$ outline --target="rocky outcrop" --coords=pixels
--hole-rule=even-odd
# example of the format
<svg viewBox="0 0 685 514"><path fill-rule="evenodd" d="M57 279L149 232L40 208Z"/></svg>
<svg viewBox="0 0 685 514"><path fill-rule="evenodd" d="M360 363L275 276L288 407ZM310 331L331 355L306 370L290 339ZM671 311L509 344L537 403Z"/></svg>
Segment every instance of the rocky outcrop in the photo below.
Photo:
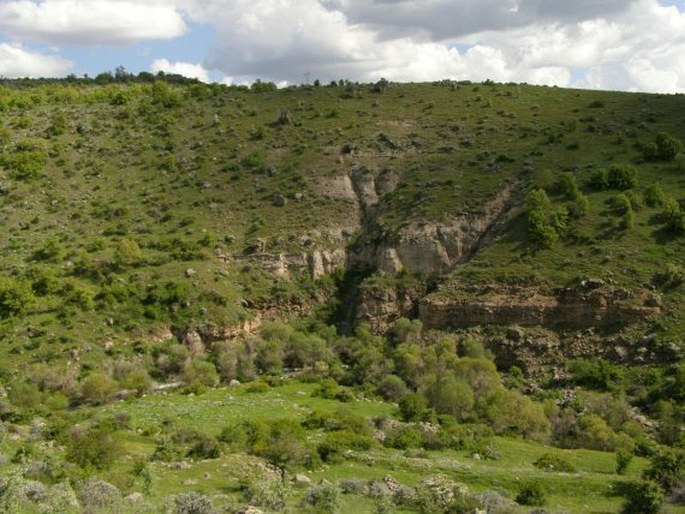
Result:
<svg viewBox="0 0 685 514"><path fill-rule="evenodd" d="M451 299L442 295L433 295L423 298L419 304L419 318L426 328L461 327L480 325L508 325L580 328L629 324L660 314L661 308L652 306L649 292L632 293L624 289L606 286L589 291L579 288L568 288L549 294L534 288L490 288L484 287L479 291L472 291L465 297L458 299Z"/></svg>
<svg viewBox="0 0 685 514"><path fill-rule="evenodd" d="M355 324L366 323L374 333L387 333L392 327L397 319L401 317L416 317L416 309L418 302L426 293L425 285L418 286L414 289L399 289L392 287L383 288L379 287L362 287L359 292L357 305L355 313Z"/></svg>
<svg viewBox="0 0 685 514"><path fill-rule="evenodd" d="M317 279L324 275L329 274L339 269L344 269L346 264L346 253L342 248L330 251L322 250L316 250L310 253L255 253L248 256L240 256L235 258L236 261L242 261L255 264L270 273L276 276L287 278L293 273L309 272L313 278Z"/></svg>
<svg viewBox="0 0 685 514"><path fill-rule="evenodd" d="M489 232L505 215L509 210L514 186L508 185L478 210L463 213L443 223L415 222L403 228L392 238L385 237L375 253L373 260L377 269L385 273L395 274L403 270L433 274L444 274L456 265L465 261L482 245Z"/></svg>

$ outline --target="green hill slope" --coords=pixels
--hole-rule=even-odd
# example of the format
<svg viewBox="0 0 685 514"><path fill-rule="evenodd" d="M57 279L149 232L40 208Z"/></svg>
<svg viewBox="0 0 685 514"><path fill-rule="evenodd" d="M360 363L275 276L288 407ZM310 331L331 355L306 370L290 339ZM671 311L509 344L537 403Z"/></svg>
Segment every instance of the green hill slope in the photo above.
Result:
<svg viewBox="0 0 685 514"><path fill-rule="evenodd" d="M413 487L432 465L482 490L491 485L448 463L465 455L413 455L421 449L482 453L492 438L516 435L536 443L498 439L508 460L499 471L503 486L512 496L520 473L548 483L557 506L583 512L581 486L564 488L565 478L515 466L515 452L543 453L540 443L659 457L659 444L682 447L685 232L685 103L682 96L572 90L512 84L456 82L360 85L344 82L279 90L259 81L252 89L150 78L100 85L89 81L3 81L0 89L0 378L7 399L0 402L0 419L19 435L0 447L13 461L0 464L6 472L34 460L71 463L65 475L80 492L85 478L101 472L124 491L143 487L143 463L129 473L127 458L152 462L158 477L169 477L171 461L207 456L213 475L227 447L248 469L265 459L285 474L286 466L264 448L284 434L299 438L286 469L320 466L296 451L304 440L332 465L316 477L340 481L373 455L381 469L400 470ZM354 422L366 439L325 435L332 427L306 424L305 416L282 412L295 425L254 425L251 441L237 442L209 419L227 390L217 392L192 433L168 416L189 397L163 396L169 387L197 395L222 382L262 379L293 388L314 386L288 382L295 378L317 383L331 410L350 402L365 421ZM582 467L583 479L604 510L618 508L617 490L610 486L611 457L590 455L602 465ZM103 467L73 449L112 436L123 453ZM238 497L242 472L233 473L227 492L212 481L202 492ZM154 511L168 495L187 490L164 485L146 494ZM274 399L265 383L258 380L242 392L268 403ZM389 402L415 401L423 405L415 415L401 414ZM372 493L346 501L346 508L373 508ZM122 409L97 406L155 390L161 394L122 403ZM35 441L27 431L45 417L49 429ZM254 411L240 421L262 422L264 405L255 400ZM404 503L401 508L430 510L425 498ZM62 483L67 478L39 476L44 484ZM288 497L288 509L298 504L300 493ZM391 415L409 425L392 425Z"/></svg>

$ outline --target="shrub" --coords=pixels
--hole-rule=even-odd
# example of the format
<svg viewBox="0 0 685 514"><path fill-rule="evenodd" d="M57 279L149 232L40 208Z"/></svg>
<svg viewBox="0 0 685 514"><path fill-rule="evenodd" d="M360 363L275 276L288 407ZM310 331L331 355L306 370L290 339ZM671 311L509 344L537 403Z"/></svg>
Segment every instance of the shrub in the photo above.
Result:
<svg viewBox="0 0 685 514"><path fill-rule="evenodd" d="M377 391L384 399L392 401L397 401L408 393L408 389L404 381L396 375L386 375L379 385Z"/></svg>
<svg viewBox="0 0 685 514"><path fill-rule="evenodd" d="M398 403L401 418L403 421L408 422L423 421L428 413L428 403L425 397L418 393L409 393L401 398Z"/></svg>
<svg viewBox="0 0 685 514"><path fill-rule="evenodd" d="M117 487L107 482L93 478L84 483L78 493L78 497L81 502L85 512L89 512L118 511L120 505L122 500L120 491Z"/></svg>
<svg viewBox="0 0 685 514"><path fill-rule="evenodd" d="M423 441L424 439L422 433L413 427L404 427L387 435L384 444L389 447L401 449L419 448L423 446Z"/></svg>
<svg viewBox="0 0 685 514"><path fill-rule="evenodd" d="M666 196L659 184L653 184L645 190L644 197L645 203L650 207L662 207L666 200Z"/></svg>
<svg viewBox="0 0 685 514"><path fill-rule="evenodd" d="M103 373L93 373L84 380L81 385L81 395L84 401L96 405L100 405L109 402L113 397L118 388L117 382L109 376Z"/></svg>
<svg viewBox="0 0 685 514"><path fill-rule="evenodd" d="M625 514L655 514L659 512L664 499L664 492L661 488L658 483L651 481L644 481L642 482L636 482L625 486L626 501L621 512Z"/></svg>
<svg viewBox="0 0 685 514"><path fill-rule="evenodd" d="M247 483L244 488L245 499L252 504L257 506L275 510L282 510L285 506L284 500L288 492L288 488L287 484L281 481L263 478L262 479L252 480Z"/></svg>
<svg viewBox="0 0 685 514"><path fill-rule="evenodd" d="M533 463L534 466L545 471L568 472L575 472L576 468L565 458L559 455L548 453L544 453L538 460Z"/></svg>
<svg viewBox="0 0 685 514"><path fill-rule="evenodd" d="M685 232L685 214L682 210L678 201L673 198L669 198L664 202L661 217L665 225L666 230L671 233L678 235Z"/></svg>
<svg viewBox="0 0 685 514"><path fill-rule="evenodd" d="M334 513L339 511L341 505L340 494L340 490L336 485L330 484L322 484L310 488L302 499L302 505L316 508L318 512L329 513Z"/></svg>
<svg viewBox="0 0 685 514"><path fill-rule="evenodd" d="M553 206L545 191L540 189L535 189L528 194L526 204L526 213L528 224L528 230L534 242L545 248L551 247L558 239L566 227L568 214L566 208L562 206Z"/></svg>
<svg viewBox="0 0 685 514"><path fill-rule="evenodd" d="M99 427L85 429L81 427L76 427L71 433L67 443L67 452L66 456L67 460L76 464L85 469L96 469L100 470L110 468L120 452L120 446L113 437L112 433L104 428Z"/></svg>
<svg viewBox="0 0 685 514"><path fill-rule="evenodd" d="M478 507L476 500L472 498L466 485L456 482L443 475L436 475L425 478L417 489L417 494L415 503L421 513L427 514L457 512L471 512Z"/></svg>
<svg viewBox="0 0 685 514"><path fill-rule="evenodd" d="M669 290L674 289L681 285L685 279L685 272L682 267L672 263L667 263L662 270L654 274L652 281L653 284L664 290Z"/></svg>
<svg viewBox="0 0 685 514"><path fill-rule="evenodd" d="M547 492L543 485L537 481L531 480L523 483L519 486L517 495L515 499L516 502L522 505L542 507L547 503Z"/></svg>
<svg viewBox="0 0 685 514"><path fill-rule="evenodd" d="M221 445L218 440L213 437L201 435L190 449L188 453L188 456L195 459L215 459L221 456Z"/></svg>
<svg viewBox="0 0 685 514"><path fill-rule="evenodd" d="M658 483L667 493L680 484L685 478L685 451L667 449L658 453L652 457L650 467L644 472L644 477L649 480Z"/></svg>
<svg viewBox="0 0 685 514"><path fill-rule="evenodd" d="M646 159L669 161L673 161L678 154L683 151L683 142L666 132L659 132L657 135L654 143L646 145L643 150L643 154Z"/></svg>
<svg viewBox="0 0 685 514"><path fill-rule="evenodd" d="M212 514L214 511L212 507L212 501L210 497L194 492L191 492L180 494L174 498L174 514Z"/></svg>
<svg viewBox="0 0 685 514"><path fill-rule="evenodd" d="M613 164L609 167L607 177L609 186L614 189L623 190L631 189L637 185L637 170L633 166L625 164Z"/></svg>
<svg viewBox="0 0 685 514"><path fill-rule="evenodd" d="M19 315L25 313L34 301L34 297L30 286L27 282L7 277L0 276L0 318L6 318Z"/></svg>
<svg viewBox="0 0 685 514"><path fill-rule="evenodd" d="M623 448L618 448L615 453L616 465L616 474L622 475L626 473L627 469L631 462L634 456L633 452L627 449Z"/></svg>
<svg viewBox="0 0 685 514"><path fill-rule="evenodd" d="M615 189L621 191L630 189L636 186L638 173L636 168L630 165L617 163L611 165L608 169L600 168L594 172L589 181L589 186L597 190Z"/></svg>

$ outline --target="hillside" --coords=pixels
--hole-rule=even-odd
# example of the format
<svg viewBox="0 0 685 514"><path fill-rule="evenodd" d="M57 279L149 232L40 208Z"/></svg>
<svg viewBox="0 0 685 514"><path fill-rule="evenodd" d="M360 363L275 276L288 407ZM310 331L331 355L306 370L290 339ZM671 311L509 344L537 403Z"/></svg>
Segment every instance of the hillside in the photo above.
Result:
<svg viewBox="0 0 685 514"><path fill-rule="evenodd" d="M301 369L309 381L333 380L351 388L355 400L387 402L379 412L357 412L361 416L394 416L392 404L417 390L434 412L465 424L487 425L492 437L514 435L567 448L615 451L622 436L639 457L652 458L662 446L680 447L684 375L681 363L685 325L685 153L685 103L682 96L572 90L524 85L443 81L430 84L348 83L275 89L270 83L233 87L149 78L101 85L90 81L4 81L0 86L0 359L0 376L7 398L0 412L6 426L26 427L36 418L47 419L57 442L73 437L65 427L97 418L116 395L128 399L176 384L195 394L233 380L297 380ZM116 427L131 456L149 455L167 429L162 419L141 421L133 414L131 428ZM611 433L611 444L581 443L582 429L572 436L554 432L567 406L579 418L590 411ZM496 411L511 401L531 412L504 425ZM570 407L560 400L568 389L580 388L578 404ZM609 419L600 402L612 402L621 419ZM556 492L559 508L583 509ZM375 451L367 443L347 441L348 449ZM404 416L403 422L438 422L438 418ZM180 491L159 489L151 504L156 508L162 496ZM610 497L606 484L597 486L596 497ZM504 441L504 454L524 442ZM443 389L444 372L454 379ZM2 452L14 451L20 437ZM420 473L406 478L415 486Z"/></svg>

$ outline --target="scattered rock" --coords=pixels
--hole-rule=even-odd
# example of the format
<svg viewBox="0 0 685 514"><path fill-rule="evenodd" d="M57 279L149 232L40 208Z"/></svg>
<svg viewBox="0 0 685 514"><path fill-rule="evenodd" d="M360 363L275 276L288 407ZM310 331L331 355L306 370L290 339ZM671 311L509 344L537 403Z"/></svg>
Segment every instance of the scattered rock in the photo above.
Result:
<svg viewBox="0 0 685 514"><path fill-rule="evenodd" d="M273 204L277 207L282 207L286 206L287 202L287 200L284 196L280 195L275 195L273 200Z"/></svg>
<svg viewBox="0 0 685 514"><path fill-rule="evenodd" d="M195 479L187 479L182 482L182 485L197 485L198 483L199 482Z"/></svg>
<svg viewBox="0 0 685 514"><path fill-rule="evenodd" d="M239 381L236 379L231 379L228 385L231 387L237 387L241 385L240 381Z"/></svg>
<svg viewBox="0 0 685 514"><path fill-rule="evenodd" d="M125 501L126 500L133 503L137 503L142 501L143 499L143 494L139 492L133 492L125 497Z"/></svg>
<svg viewBox="0 0 685 514"><path fill-rule="evenodd" d="M308 485L312 483L311 479L306 475L304 474L296 474L293 479L293 483L297 485Z"/></svg>
<svg viewBox="0 0 685 514"><path fill-rule="evenodd" d="M194 269L190 268L189 268L185 270L185 276L188 278L193 277L195 274L196 276L196 271Z"/></svg>

